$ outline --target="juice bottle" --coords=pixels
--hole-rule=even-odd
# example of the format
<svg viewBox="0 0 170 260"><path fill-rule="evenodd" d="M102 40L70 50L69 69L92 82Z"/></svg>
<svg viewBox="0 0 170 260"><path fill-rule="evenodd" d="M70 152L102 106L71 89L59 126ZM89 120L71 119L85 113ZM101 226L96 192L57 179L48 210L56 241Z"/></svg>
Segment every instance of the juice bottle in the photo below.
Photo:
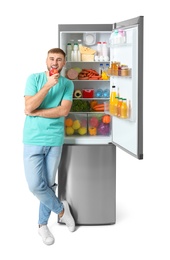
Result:
<svg viewBox="0 0 170 260"><path fill-rule="evenodd" d="M123 118L127 118L127 102L126 98L123 98L122 100L122 104L120 110L120 117Z"/></svg>
<svg viewBox="0 0 170 260"><path fill-rule="evenodd" d="M118 99L117 110L117 116L120 117L121 113L121 107L123 100L122 102L122 98L119 97Z"/></svg>
<svg viewBox="0 0 170 260"><path fill-rule="evenodd" d="M114 100L113 109L113 115L116 116L117 116L117 109L119 98L117 95Z"/></svg>
<svg viewBox="0 0 170 260"><path fill-rule="evenodd" d="M114 102L115 101L116 93L115 88L117 87L113 86L112 87L111 94L110 95L109 108L110 114L114 115L113 114Z"/></svg>

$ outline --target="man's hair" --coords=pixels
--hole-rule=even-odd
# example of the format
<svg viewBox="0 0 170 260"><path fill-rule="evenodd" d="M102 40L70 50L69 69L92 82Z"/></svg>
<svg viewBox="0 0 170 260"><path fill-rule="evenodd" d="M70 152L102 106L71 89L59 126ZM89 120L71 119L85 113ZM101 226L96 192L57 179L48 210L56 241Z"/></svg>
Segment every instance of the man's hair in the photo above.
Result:
<svg viewBox="0 0 170 260"><path fill-rule="evenodd" d="M61 53L64 57L65 59L66 54L62 49L58 48L53 48L49 50L48 53L48 54L51 53Z"/></svg>

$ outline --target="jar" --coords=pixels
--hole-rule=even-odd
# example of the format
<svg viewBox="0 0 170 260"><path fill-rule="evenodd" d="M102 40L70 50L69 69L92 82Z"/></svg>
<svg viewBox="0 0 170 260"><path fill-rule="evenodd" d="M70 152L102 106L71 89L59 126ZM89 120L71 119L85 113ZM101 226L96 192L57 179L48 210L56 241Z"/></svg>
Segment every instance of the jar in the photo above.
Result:
<svg viewBox="0 0 170 260"><path fill-rule="evenodd" d="M121 66L121 76L129 76L129 71L128 66Z"/></svg>

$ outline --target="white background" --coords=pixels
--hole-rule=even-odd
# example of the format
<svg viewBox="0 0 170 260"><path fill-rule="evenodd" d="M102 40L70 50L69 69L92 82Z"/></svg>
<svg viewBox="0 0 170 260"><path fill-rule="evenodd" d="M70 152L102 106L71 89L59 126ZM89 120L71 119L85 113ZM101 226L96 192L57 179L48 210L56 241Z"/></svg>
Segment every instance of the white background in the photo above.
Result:
<svg viewBox="0 0 170 260"><path fill-rule="evenodd" d="M147 1L135 2L130 0L114 1L109 0L105 1L58 1L54 0L28 1L1 1L0 6L0 114L1 121L0 132L1 157L0 192L0 243L1 247L0 254L1 259L59 259L86 259L144 260L157 259L170 260L169 246L170 240L170 187L169 152L170 141L169 136L170 131L168 123L169 119L170 86L169 79L169 16L168 1L162 0L159 5L155 2L150 9ZM58 46L58 24L74 23L78 24L89 23L113 23L140 16L144 15L144 160L138 160L134 158L117 148L117 220L115 225L101 226L79 227L76 232L70 233L65 226L56 223L56 216L52 213L49 225L56 238L55 244L49 247L43 244L37 233L38 201L28 190L23 170L22 149L22 133L24 118L24 104L23 95L26 79L30 73L46 70L45 60L48 49Z"/></svg>

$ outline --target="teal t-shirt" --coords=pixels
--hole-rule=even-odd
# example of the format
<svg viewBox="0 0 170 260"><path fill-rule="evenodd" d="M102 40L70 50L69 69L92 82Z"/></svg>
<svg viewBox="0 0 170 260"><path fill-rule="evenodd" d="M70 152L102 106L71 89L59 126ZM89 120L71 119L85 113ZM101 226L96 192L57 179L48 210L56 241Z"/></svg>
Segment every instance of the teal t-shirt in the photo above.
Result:
<svg viewBox="0 0 170 260"><path fill-rule="evenodd" d="M24 125L23 134L23 143L32 145L51 146L59 146L63 144L64 140L64 117L54 118L47 118L35 116L26 116ZM60 75L58 83L50 89L47 95L39 107L41 109L49 108L53 108L59 106L62 100L72 100L73 95L74 85L72 81ZM28 77L26 84L24 95L27 96L33 96L44 86L47 81L47 77L45 72L40 73L32 74Z"/></svg>

